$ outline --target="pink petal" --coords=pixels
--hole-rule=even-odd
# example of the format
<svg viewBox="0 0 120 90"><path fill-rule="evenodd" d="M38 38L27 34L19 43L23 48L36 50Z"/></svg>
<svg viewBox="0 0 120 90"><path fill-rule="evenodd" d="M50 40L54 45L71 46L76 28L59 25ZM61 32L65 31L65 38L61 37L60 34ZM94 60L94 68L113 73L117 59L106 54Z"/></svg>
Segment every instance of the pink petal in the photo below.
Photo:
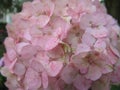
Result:
<svg viewBox="0 0 120 90"><path fill-rule="evenodd" d="M40 28L43 28L49 21L50 19L51 18L45 15L41 15L37 17L35 16L34 16L30 18L30 22L34 24L32 25L36 25Z"/></svg>
<svg viewBox="0 0 120 90"><path fill-rule="evenodd" d="M88 52L91 50L89 46L88 45L83 43L84 44L78 44L76 50L75 55L76 53L76 55L81 53Z"/></svg>
<svg viewBox="0 0 120 90"><path fill-rule="evenodd" d="M7 51L7 55L10 60L13 61L16 57L15 44L14 39L10 37L9 37L7 38L6 38L4 43Z"/></svg>
<svg viewBox="0 0 120 90"><path fill-rule="evenodd" d="M21 63L16 63L13 69L14 73L19 76L24 75L26 70L25 66Z"/></svg>
<svg viewBox="0 0 120 90"><path fill-rule="evenodd" d="M11 50L7 51L7 55L11 62L12 61L16 58L16 54L17 55L15 50L13 49L9 49Z"/></svg>
<svg viewBox="0 0 120 90"><path fill-rule="evenodd" d="M99 67L95 66L90 66L89 69L88 73L85 75L86 78L92 80L92 81L96 81L97 80L101 77L102 73Z"/></svg>
<svg viewBox="0 0 120 90"><path fill-rule="evenodd" d="M61 73L61 79L64 80L65 83L70 84L71 84L76 76L77 70L71 66L68 66L64 67L64 68Z"/></svg>
<svg viewBox="0 0 120 90"><path fill-rule="evenodd" d="M108 35L108 31L106 27L101 27L103 26L93 29L91 28L87 29L87 32L91 33L95 38L101 38L109 36Z"/></svg>
<svg viewBox="0 0 120 90"><path fill-rule="evenodd" d="M17 57L14 61L12 61L9 67L10 72L13 73L14 73L13 69L17 61Z"/></svg>
<svg viewBox="0 0 120 90"><path fill-rule="evenodd" d="M82 55L78 54L80 55L76 55L72 57L72 61L71 62L74 66L80 70L80 73L85 74L88 72L89 68L89 63L87 62L83 59L82 60L82 56L84 59L84 55L80 54Z"/></svg>
<svg viewBox="0 0 120 90"><path fill-rule="evenodd" d="M100 52L105 50L106 48L106 42L104 40L100 39L99 39L95 42L94 46L95 50Z"/></svg>
<svg viewBox="0 0 120 90"><path fill-rule="evenodd" d="M23 8L22 12L26 13L26 16L30 16L34 14L35 12L35 11L31 2L26 2L24 3L23 4Z"/></svg>
<svg viewBox="0 0 120 90"><path fill-rule="evenodd" d="M35 47L30 45L27 45L23 47L20 54L23 61L24 60L28 60L34 57L34 56L37 52L36 48Z"/></svg>
<svg viewBox="0 0 120 90"><path fill-rule="evenodd" d="M19 43L16 45L16 51L20 54L22 49L24 49L22 48L26 46L29 45L29 43L23 42Z"/></svg>
<svg viewBox="0 0 120 90"><path fill-rule="evenodd" d="M77 75L76 78L75 78L73 83L74 85L77 89L78 90L88 90L91 86L92 83L91 80L89 80L84 77L80 75Z"/></svg>
<svg viewBox="0 0 120 90"><path fill-rule="evenodd" d="M27 90L38 90L36 89L40 88L41 84L41 79L39 73L38 73L31 68L28 68L27 72L26 73L25 78L23 84L24 82L25 88Z"/></svg>
<svg viewBox="0 0 120 90"><path fill-rule="evenodd" d="M54 48L58 45L59 41L58 38L50 36L46 36L35 40L34 42L33 40L33 44L41 47L41 49L46 50L50 50Z"/></svg>
<svg viewBox="0 0 120 90"><path fill-rule="evenodd" d="M43 87L44 89L48 87L48 77L46 72L42 72L42 81Z"/></svg>
<svg viewBox="0 0 120 90"><path fill-rule="evenodd" d="M49 51L48 52L48 56L51 58L61 58L64 54L63 48L59 45L53 49Z"/></svg>
<svg viewBox="0 0 120 90"><path fill-rule="evenodd" d="M2 67L0 71L3 76L6 76L4 77L10 76L11 73L10 73L8 68L7 67L3 67L3 69Z"/></svg>
<svg viewBox="0 0 120 90"><path fill-rule="evenodd" d="M41 52L37 54L36 59L37 61L41 63L42 66L43 64L43 68L44 67L48 66L49 62L49 58L46 53L42 52Z"/></svg>
<svg viewBox="0 0 120 90"><path fill-rule="evenodd" d="M36 11L38 15L44 15L51 16L53 14L54 8L55 7L53 2L50 0L41 1L39 0L35 0L33 3L35 11Z"/></svg>
<svg viewBox="0 0 120 90"><path fill-rule="evenodd" d="M13 38L9 37L7 37L4 42L5 46L7 50L14 48L15 48L14 45L15 47L15 43Z"/></svg>
<svg viewBox="0 0 120 90"><path fill-rule="evenodd" d="M88 33L84 33L82 37L82 43L84 43L88 45L88 46L92 46L95 42L96 40L92 35Z"/></svg>
<svg viewBox="0 0 120 90"><path fill-rule="evenodd" d="M35 59L36 60L33 60L30 66L32 67L30 68L33 68L36 72L40 73L44 71L45 70L42 64Z"/></svg>
<svg viewBox="0 0 120 90"><path fill-rule="evenodd" d="M32 36L31 36L29 31L27 29L24 33L24 37L25 39L30 41L32 38Z"/></svg>
<svg viewBox="0 0 120 90"><path fill-rule="evenodd" d="M110 85L110 77L106 75L107 76L104 76L98 80L94 82L92 86L92 90L110 90L111 86Z"/></svg>
<svg viewBox="0 0 120 90"><path fill-rule="evenodd" d="M50 76L54 77L55 76L59 73L63 66L62 62L58 61L51 61L49 64L48 68L47 66L47 71L49 75Z"/></svg>
<svg viewBox="0 0 120 90"><path fill-rule="evenodd" d="M110 44L110 48L112 52L112 53L118 57L120 57L120 54L118 50L111 45Z"/></svg>

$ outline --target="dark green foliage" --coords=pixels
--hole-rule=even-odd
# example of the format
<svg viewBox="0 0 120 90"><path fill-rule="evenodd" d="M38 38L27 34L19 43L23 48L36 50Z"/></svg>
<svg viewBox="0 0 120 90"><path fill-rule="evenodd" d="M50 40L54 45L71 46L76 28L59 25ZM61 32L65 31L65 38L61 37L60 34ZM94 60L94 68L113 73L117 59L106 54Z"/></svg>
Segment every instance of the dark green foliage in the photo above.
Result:
<svg viewBox="0 0 120 90"><path fill-rule="evenodd" d="M5 87L4 83L6 80L7 79L0 74L0 90L8 90L7 87Z"/></svg>
<svg viewBox="0 0 120 90"><path fill-rule="evenodd" d="M4 23L0 23L0 45L3 44L3 42L5 38L6 36L7 38L7 32L5 28L6 24ZM2 46L0 46L0 47L1 47Z"/></svg>
<svg viewBox="0 0 120 90"><path fill-rule="evenodd" d="M120 24L120 0L104 0L108 13L111 14L115 19L116 17L116 21L117 19L119 24Z"/></svg>
<svg viewBox="0 0 120 90"><path fill-rule="evenodd" d="M0 10L4 8L5 9L7 9L11 7L12 5L12 0L0 0Z"/></svg>
<svg viewBox="0 0 120 90"><path fill-rule="evenodd" d="M4 47L3 42L5 38L6 36L7 38L7 33L5 28L6 24L4 23L0 23L0 59L2 57L5 51ZM7 79L0 74L0 90L7 90L7 89L4 84L4 83L6 80Z"/></svg>
<svg viewBox="0 0 120 90"><path fill-rule="evenodd" d="M113 85L111 88L111 90L120 90L120 86Z"/></svg>

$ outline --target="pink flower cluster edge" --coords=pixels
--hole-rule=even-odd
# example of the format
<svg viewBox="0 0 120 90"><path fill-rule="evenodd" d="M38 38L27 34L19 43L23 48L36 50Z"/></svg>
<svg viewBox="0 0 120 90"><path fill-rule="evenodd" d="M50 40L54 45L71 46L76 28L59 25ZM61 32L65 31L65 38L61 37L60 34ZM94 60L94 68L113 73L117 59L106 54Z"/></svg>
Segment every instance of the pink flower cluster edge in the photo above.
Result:
<svg viewBox="0 0 120 90"><path fill-rule="evenodd" d="M119 36L120 32L120 28L117 23L117 21L107 14L105 7L97 0L35 0L31 2L24 2L22 11L16 14L12 18L12 23L6 25L6 29L7 27L8 36L5 40L4 43L6 50L6 52L2 58L2 61L4 61L4 65L0 71L7 79L5 83L9 90L110 90L111 85L114 84L118 85L120 82L120 45L119 47L120 41Z"/></svg>

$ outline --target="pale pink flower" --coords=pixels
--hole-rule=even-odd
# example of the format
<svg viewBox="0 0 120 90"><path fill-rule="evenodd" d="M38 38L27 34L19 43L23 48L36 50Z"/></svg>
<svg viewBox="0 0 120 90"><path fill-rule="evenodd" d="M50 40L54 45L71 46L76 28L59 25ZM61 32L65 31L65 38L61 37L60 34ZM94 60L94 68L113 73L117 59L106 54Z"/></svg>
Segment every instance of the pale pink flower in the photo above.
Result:
<svg viewBox="0 0 120 90"><path fill-rule="evenodd" d="M42 80L43 88L47 88L48 86L48 77L46 72L42 72Z"/></svg>
<svg viewBox="0 0 120 90"><path fill-rule="evenodd" d="M53 77L57 75L59 73L63 66L62 62L58 61L51 61L48 66L45 67L47 72L49 76Z"/></svg>
<svg viewBox="0 0 120 90"><path fill-rule="evenodd" d="M3 75L7 77L7 81L5 83L6 86L9 87L9 90L18 90L16 89L20 87L19 81L18 83L17 77L10 72L7 67L3 67L1 70L2 75Z"/></svg>
<svg viewBox="0 0 120 90"><path fill-rule="evenodd" d="M74 87L78 90L87 90L91 87L92 81L87 79L83 76L78 73L78 69L77 69L73 66L71 65L73 64L66 66L61 73L61 78L63 81L69 85L73 84ZM81 86L81 87L80 88L80 86Z"/></svg>
<svg viewBox="0 0 120 90"><path fill-rule="evenodd" d="M81 16L82 16L87 13L95 12L96 11L96 7L93 5L92 4L89 0L83 0L85 1L79 0L71 0L69 1L72 3L68 4L68 11L67 9L68 15L70 15L72 18L73 22L79 22L81 18Z"/></svg>
<svg viewBox="0 0 120 90"><path fill-rule="evenodd" d="M25 89L26 90L37 90L41 85L41 77L40 77L38 72L37 72L31 68L28 68L26 72L25 77L23 82ZM32 82L32 86L31 84ZM33 84L33 82L34 82L34 83Z"/></svg>
<svg viewBox="0 0 120 90"><path fill-rule="evenodd" d="M114 68L114 70L111 76L111 79L112 83L118 85L120 82L120 72L119 74L120 66L120 59L116 64Z"/></svg>
<svg viewBox="0 0 120 90"><path fill-rule="evenodd" d="M76 69L70 65L65 67L64 68L61 74L61 79L65 81L64 82L68 84L72 84L74 80L77 75L78 72L77 69Z"/></svg>
<svg viewBox="0 0 120 90"><path fill-rule="evenodd" d="M94 81L99 79L102 75L103 74L105 74L113 71L112 66L113 68L112 64L107 63L107 59L109 58L106 58L106 56L97 52L88 52L87 54L83 56L84 55L80 54L73 56L71 64L72 62L75 66L76 67L80 70L80 73L84 74L86 78ZM84 52L82 53L87 53L85 52Z"/></svg>
<svg viewBox="0 0 120 90"><path fill-rule="evenodd" d="M9 90L90 90L88 89L97 90L110 90L110 84L120 84L119 66L120 50L119 44L120 40L119 38L120 28L118 25L116 20L111 17L113 16L108 15L104 6L100 4L99 0L35 0L31 2L25 2L21 12L16 14L12 16L12 22L6 26L8 34L8 36L5 40L4 43L6 50L3 57L1 62L4 62L4 66L1 67L1 74L7 78L5 84Z"/></svg>
<svg viewBox="0 0 120 90"><path fill-rule="evenodd" d="M96 38L103 38L108 36L109 34L109 33L106 27L100 26L101 27L93 28L87 28L86 31L87 32L94 36Z"/></svg>
<svg viewBox="0 0 120 90"><path fill-rule="evenodd" d="M84 77L80 75L77 75L73 82L74 86L78 89L76 90L87 90L91 87L92 81L87 79Z"/></svg>
<svg viewBox="0 0 120 90"><path fill-rule="evenodd" d="M96 38L94 37L89 33L85 32L83 35L81 40L83 44L85 44L91 47L95 44Z"/></svg>
<svg viewBox="0 0 120 90"><path fill-rule="evenodd" d="M94 82L92 86L92 90L110 90L110 86L111 88L110 83L110 74L106 74L108 75L103 75L100 79Z"/></svg>

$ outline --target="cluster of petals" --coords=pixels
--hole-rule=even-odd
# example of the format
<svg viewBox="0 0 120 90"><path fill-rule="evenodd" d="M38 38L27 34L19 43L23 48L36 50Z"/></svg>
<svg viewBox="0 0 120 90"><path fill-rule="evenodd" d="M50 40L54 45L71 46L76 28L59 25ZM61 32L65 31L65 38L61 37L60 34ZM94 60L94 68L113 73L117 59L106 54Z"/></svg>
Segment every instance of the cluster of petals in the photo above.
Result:
<svg viewBox="0 0 120 90"><path fill-rule="evenodd" d="M2 67L1 72L7 79L5 84L9 90L90 90L110 90L110 84L120 84L120 72L119 74L120 67L120 57L119 40L120 28L117 23L117 21L107 14L105 7L101 4L100 4L99 0L35 0L31 2L26 2L23 4L23 8L21 12L16 14L12 17L12 22L6 26L8 34L8 36L5 40L4 43L6 50L6 52L2 58L2 64L4 61L4 66Z"/></svg>

